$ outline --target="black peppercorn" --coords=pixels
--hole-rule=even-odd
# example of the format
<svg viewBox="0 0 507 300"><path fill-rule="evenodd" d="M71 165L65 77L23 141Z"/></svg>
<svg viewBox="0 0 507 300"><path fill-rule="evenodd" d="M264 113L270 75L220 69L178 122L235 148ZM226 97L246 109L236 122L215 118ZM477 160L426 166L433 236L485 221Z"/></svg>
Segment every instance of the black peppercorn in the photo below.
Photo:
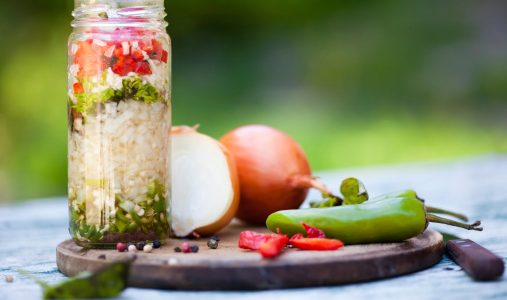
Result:
<svg viewBox="0 0 507 300"><path fill-rule="evenodd" d="M161 242L158 240L154 240L153 243L153 248L154 248L156 249L161 247Z"/></svg>
<svg viewBox="0 0 507 300"><path fill-rule="evenodd" d="M209 238L212 239L218 242L220 241L220 237L218 235L214 235Z"/></svg>
<svg viewBox="0 0 507 300"><path fill-rule="evenodd" d="M139 241L136 245L137 250L142 251L143 251L143 249L146 244L146 242L142 241L140 243Z"/></svg>
<svg viewBox="0 0 507 300"><path fill-rule="evenodd" d="M196 245L192 245L190 248L191 252L196 253L199 251L199 247Z"/></svg>
<svg viewBox="0 0 507 300"><path fill-rule="evenodd" d="M217 249L219 244L219 241L212 238L208 240L207 245L209 248L213 249Z"/></svg>
<svg viewBox="0 0 507 300"><path fill-rule="evenodd" d="M175 247L174 250L176 252L182 252L181 248L179 247Z"/></svg>

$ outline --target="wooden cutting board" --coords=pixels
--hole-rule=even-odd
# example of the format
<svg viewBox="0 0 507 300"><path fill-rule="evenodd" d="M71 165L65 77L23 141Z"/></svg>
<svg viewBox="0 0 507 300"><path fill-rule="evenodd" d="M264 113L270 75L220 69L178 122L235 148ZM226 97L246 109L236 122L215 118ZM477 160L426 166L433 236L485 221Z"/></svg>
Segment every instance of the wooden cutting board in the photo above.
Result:
<svg viewBox="0 0 507 300"><path fill-rule="evenodd" d="M218 249L212 250L206 246L207 239L191 240L190 244L197 244L200 248L199 253L175 253L173 249L185 240L168 239L167 244L151 253L137 252L137 257L132 267L129 279L129 286L145 288L198 290L247 290L304 287L345 284L396 276L413 272L427 268L435 264L441 259L444 249L443 237L438 233L428 230L419 236L401 243L376 244L347 246L336 251L304 251L289 249L279 257L273 260L262 259L258 253L239 249L237 245L239 233L244 230L266 231L261 228L246 228L239 225L231 225L220 233L221 242ZM72 276L84 271L94 271L113 261L123 259L134 254L125 252L121 253L114 250L87 250L78 246L70 239L58 245L56 253L58 269L66 275Z"/></svg>

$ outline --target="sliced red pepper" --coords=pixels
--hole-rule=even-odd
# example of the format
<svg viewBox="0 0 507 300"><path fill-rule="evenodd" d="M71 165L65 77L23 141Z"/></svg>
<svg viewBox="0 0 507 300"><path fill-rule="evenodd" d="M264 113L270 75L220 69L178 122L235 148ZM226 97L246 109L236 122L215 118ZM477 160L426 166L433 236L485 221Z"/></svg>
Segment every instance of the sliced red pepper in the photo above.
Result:
<svg viewBox="0 0 507 300"><path fill-rule="evenodd" d="M164 50L162 52L161 61L165 63L169 62L168 61L168 51Z"/></svg>
<svg viewBox="0 0 507 300"><path fill-rule="evenodd" d="M118 57L116 58L120 58L124 57L122 45L121 47L121 44L117 45L116 44L115 48L113 52L113 56Z"/></svg>
<svg viewBox="0 0 507 300"><path fill-rule="evenodd" d="M134 60L140 62L138 61L142 61L146 58L144 58L144 53L143 55L142 50L138 49L134 49L131 51L131 55Z"/></svg>
<svg viewBox="0 0 507 300"><path fill-rule="evenodd" d="M114 66L111 68L113 72L121 76L125 76L129 73L131 72L135 72L136 68L137 68L137 64L133 59L132 57L128 56L123 56L119 57Z"/></svg>
<svg viewBox="0 0 507 300"><path fill-rule="evenodd" d="M300 239L305 237L300 233L298 233L294 235L290 238L289 243L294 240L296 239Z"/></svg>
<svg viewBox="0 0 507 300"><path fill-rule="evenodd" d="M161 43L157 40L156 39L152 39L152 47L153 47L151 52L148 52L149 56L153 59L160 61L162 60L163 52L164 50Z"/></svg>
<svg viewBox="0 0 507 300"><path fill-rule="evenodd" d="M290 244L295 247L302 250L316 250L323 251L332 250L336 250L344 246L343 242L334 239L320 238L300 238L298 239L291 240Z"/></svg>
<svg viewBox="0 0 507 300"><path fill-rule="evenodd" d="M141 61L143 62L138 62L135 70L133 70L137 73L141 75L148 75L152 74L152 72L149 63L145 61Z"/></svg>
<svg viewBox="0 0 507 300"><path fill-rule="evenodd" d="M324 238L326 237L325 233L321 230L317 228L310 226L304 223L302 223L302 224L304 228L307 233L307 237L310 238Z"/></svg>
<svg viewBox="0 0 507 300"><path fill-rule="evenodd" d="M271 238L272 238L272 234L263 234L252 231L243 231L240 235L238 246L243 249L256 250L260 249L261 245L263 244Z"/></svg>
<svg viewBox="0 0 507 300"><path fill-rule="evenodd" d="M261 255L266 258L273 258L279 255L283 250L288 243L289 239L287 235L277 234L263 234L252 231L244 231L240 234L240 238L238 244L240 248L252 250L258 250Z"/></svg>
<svg viewBox="0 0 507 300"><path fill-rule="evenodd" d="M79 82L77 82L73 84L73 88L74 94L80 94L84 93L84 89L81 83Z"/></svg>
<svg viewBox="0 0 507 300"><path fill-rule="evenodd" d="M259 250L260 254L265 258L273 258L281 254L281 253L287 244L289 240L287 236L285 235L278 235L271 237L269 240L262 244Z"/></svg>
<svg viewBox="0 0 507 300"><path fill-rule="evenodd" d="M93 76L101 72L107 68L106 64L103 58L104 48L96 45L92 45L93 41L91 39L78 43L78 48L74 56L74 63L79 65L78 77Z"/></svg>

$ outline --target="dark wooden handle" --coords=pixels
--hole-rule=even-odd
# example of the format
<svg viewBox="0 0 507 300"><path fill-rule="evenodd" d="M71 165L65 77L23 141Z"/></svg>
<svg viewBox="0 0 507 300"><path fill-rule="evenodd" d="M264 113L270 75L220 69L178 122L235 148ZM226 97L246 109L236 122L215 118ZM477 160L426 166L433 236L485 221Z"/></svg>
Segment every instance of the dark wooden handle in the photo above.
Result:
<svg viewBox="0 0 507 300"><path fill-rule="evenodd" d="M468 239L460 239L447 242L447 252L451 258L467 272L474 279L483 281L494 280L502 276L504 269L504 263L501 257L494 254L490 251L483 247Z"/></svg>

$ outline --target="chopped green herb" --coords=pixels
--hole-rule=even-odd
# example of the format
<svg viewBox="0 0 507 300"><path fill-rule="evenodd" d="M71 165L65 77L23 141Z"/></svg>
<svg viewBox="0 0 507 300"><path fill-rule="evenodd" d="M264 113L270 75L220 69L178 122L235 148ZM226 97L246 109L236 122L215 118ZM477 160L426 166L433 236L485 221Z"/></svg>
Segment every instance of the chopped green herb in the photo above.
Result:
<svg viewBox="0 0 507 300"><path fill-rule="evenodd" d="M116 101L116 102L129 99L146 103L153 103L163 101L161 94L154 86L149 83L143 83L140 78L127 78L122 80L122 88L116 90L112 88L108 88L100 92L94 93L86 92L91 90L90 82L83 80L82 84L84 88L85 92L76 94L74 94L75 100L75 104L73 101L69 101L71 108L75 111L84 115L88 112L93 111L95 105L108 102L109 101Z"/></svg>
<svg viewBox="0 0 507 300"><path fill-rule="evenodd" d="M137 78L129 78L123 80L124 97L127 99L131 98L137 101L141 101L147 103L153 103L161 100L161 96L160 94L155 87L148 83L144 84L142 83L141 79Z"/></svg>
<svg viewBox="0 0 507 300"><path fill-rule="evenodd" d="M106 223L109 227L106 230L104 226L99 226L87 224L86 219L86 200L79 204L75 204L76 198L70 198L71 205L69 207L71 219L70 222L70 232L76 241L98 243L107 238L109 234L121 234L128 233L135 234L141 232L147 234L153 231L159 239L165 239L169 228L169 224L167 218L167 208L165 192L165 188L159 181L155 180L150 183L147 188L146 199L135 204L132 200L126 199L119 194L115 194L115 214L107 219Z"/></svg>

